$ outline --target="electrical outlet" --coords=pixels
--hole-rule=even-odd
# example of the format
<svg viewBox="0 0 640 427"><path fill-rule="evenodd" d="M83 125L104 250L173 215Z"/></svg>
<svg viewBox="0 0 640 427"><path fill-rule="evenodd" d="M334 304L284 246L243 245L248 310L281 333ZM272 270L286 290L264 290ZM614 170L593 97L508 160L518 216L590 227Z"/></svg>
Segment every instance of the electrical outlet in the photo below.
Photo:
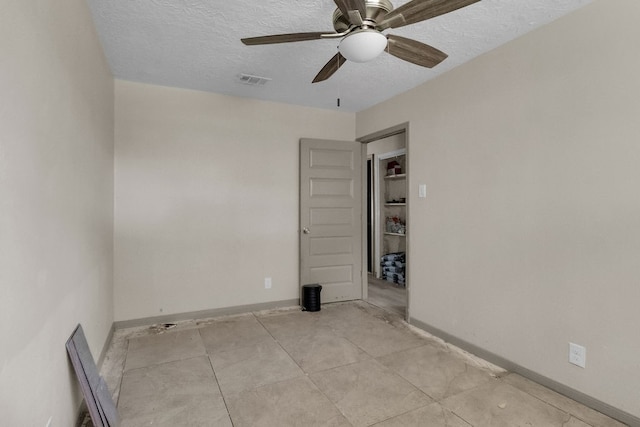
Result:
<svg viewBox="0 0 640 427"><path fill-rule="evenodd" d="M272 285L272 279L270 277L266 277L264 280L264 285L265 289L271 289Z"/></svg>
<svg viewBox="0 0 640 427"><path fill-rule="evenodd" d="M577 344L569 343L569 363L573 364L580 367L585 368L586 366L586 348Z"/></svg>

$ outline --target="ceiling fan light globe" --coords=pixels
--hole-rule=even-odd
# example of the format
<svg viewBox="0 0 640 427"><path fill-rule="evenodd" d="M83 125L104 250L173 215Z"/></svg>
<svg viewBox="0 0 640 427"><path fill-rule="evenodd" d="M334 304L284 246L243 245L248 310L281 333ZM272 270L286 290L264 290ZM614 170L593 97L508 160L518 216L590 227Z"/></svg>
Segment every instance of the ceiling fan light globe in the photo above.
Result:
<svg viewBox="0 0 640 427"><path fill-rule="evenodd" d="M374 59L384 51L387 45L387 40L386 36L376 30L360 30L352 33L343 38L339 45L339 51L347 60L360 63L368 62Z"/></svg>

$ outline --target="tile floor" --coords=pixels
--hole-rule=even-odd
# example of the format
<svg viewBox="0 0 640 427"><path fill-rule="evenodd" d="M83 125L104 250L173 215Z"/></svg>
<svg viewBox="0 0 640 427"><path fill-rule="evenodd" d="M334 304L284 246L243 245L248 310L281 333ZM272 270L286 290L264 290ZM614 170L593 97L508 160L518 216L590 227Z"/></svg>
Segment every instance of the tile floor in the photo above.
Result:
<svg viewBox="0 0 640 427"><path fill-rule="evenodd" d="M376 278L369 274L368 277L368 302L376 306L391 312L396 313L403 317L407 316L406 315L407 295L405 287Z"/></svg>
<svg viewBox="0 0 640 427"><path fill-rule="evenodd" d="M156 426L269 426L443 426L458 427L481 426L622 426L618 422L514 374L510 374L406 325L399 317L362 301L324 305L319 313L307 313L293 308L180 323L168 330L162 326L117 330L101 370L117 401L123 427Z"/></svg>

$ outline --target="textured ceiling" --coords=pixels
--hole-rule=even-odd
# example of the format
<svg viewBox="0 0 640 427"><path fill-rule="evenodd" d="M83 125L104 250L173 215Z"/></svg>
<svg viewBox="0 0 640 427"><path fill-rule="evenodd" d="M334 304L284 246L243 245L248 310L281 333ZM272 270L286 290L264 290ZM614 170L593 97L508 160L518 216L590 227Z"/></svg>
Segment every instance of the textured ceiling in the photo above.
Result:
<svg viewBox="0 0 640 427"><path fill-rule="evenodd" d="M332 14L336 6L332 0L275 0L271 1L239 0L88 0L104 50L114 76L120 79L321 108L348 111L360 111L414 87L475 57L591 2L593 0L484 0L462 9L430 20L384 32L412 38L433 46L449 54L449 58L432 70L408 63L385 53L371 62L363 64L348 62L326 82L311 84L312 79L337 50L337 40L321 40L261 46L244 46L240 38L282 33L317 31L333 32ZM263 86L251 86L240 83L238 76L242 73L273 79ZM396 8L407 0L392 0ZM337 107L337 98L341 98L341 107Z"/></svg>

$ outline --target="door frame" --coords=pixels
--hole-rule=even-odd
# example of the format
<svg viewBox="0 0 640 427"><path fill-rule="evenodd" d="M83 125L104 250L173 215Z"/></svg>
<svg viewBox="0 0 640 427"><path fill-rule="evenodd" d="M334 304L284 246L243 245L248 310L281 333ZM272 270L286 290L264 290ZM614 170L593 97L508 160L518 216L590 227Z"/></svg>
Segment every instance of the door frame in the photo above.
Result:
<svg viewBox="0 0 640 427"><path fill-rule="evenodd" d="M375 274L375 263L376 255L375 250L377 239L375 231L376 221L375 203L374 196L376 191L375 182L375 156L372 154L368 154L367 157L367 202L367 214L366 218L367 224L367 234L368 240L366 241L367 255L367 273L369 273L369 263L371 263L371 272Z"/></svg>
<svg viewBox="0 0 640 427"><path fill-rule="evenodd" d="M404 132L405 136L406 163L405 167L407 176L406 181L407 191L406 225L408 230L411 230L410 215L410 209L411 197L409 196L411 188L411 177L409 173L410 155L410 123L406 122L363 136L355 140L362 143L363 158L363 179L362 214L362 265L365 266L367 261L367 255L366 251L367 243L367 198L365 194L366 190L367 168L366 169L367 155L367 149L366 145L371 142ZM407 298L406 302L405 319L407 322L410 318L410 290L411 284L410 269L412 264L410 261L410 241L411 233L407 233L406 240L406 261L409 268L405 271L406 283L406 294ZM361 276L362 282L362 300L368 299L368 275L363 271Z"/></svg>
<svg viewBox="0 0 640 427"><path fill-rule="evenodd" d="M381 250L382 241L384 241L381 229L383 225L382 210L381 206L385 203L382 197L382 189L378 187L375 191L374 197L375 201L374 219L375 227L375 242L376 240L375 255L376 259L380 259L382 255ZM400 155L404 155L407 160L406 139L405 137L405 148L398 149L380 154L376 156L376 161L374 175L375 182L378 183L382 180L383 172L386 173L386 170L381 171L380 164L381 160L387 160L392 159ZM375 269L376 277L379 278L378 274L382 275L382 267L378 264ZM408 210L409 209L405 209L405 222ZM405 240L405 255L406 253L407 240ZM405 161L405 173L407 169ZM408 186L408 184L405 179L405 185ZM407 238L409 234L407 232L405 239ZM407 198L407 202L409 198L407 192ZM408 188L404 191L408 192ZM407 282L405 281L405 287Z"/></svg>

